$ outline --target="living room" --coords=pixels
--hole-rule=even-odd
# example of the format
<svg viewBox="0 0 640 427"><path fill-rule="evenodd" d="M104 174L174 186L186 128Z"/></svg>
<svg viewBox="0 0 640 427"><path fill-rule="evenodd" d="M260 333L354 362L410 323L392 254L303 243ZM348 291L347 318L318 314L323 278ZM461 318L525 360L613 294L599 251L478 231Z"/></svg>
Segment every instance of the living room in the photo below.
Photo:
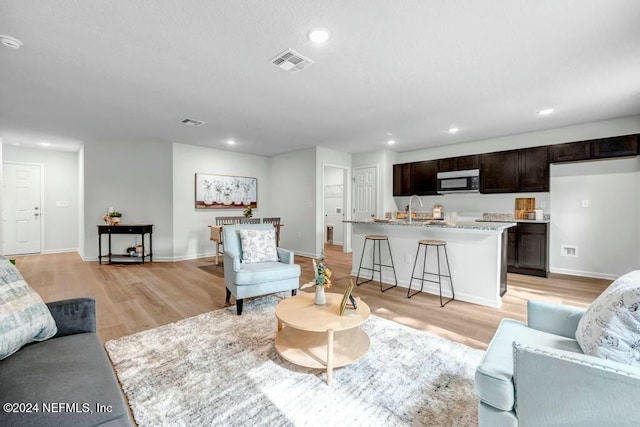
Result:
<svg viewBox="0 0 640 427"><path fill-rule="evenodd" d="M401 6L380 3L378 10L360 2L340 6L325 2L232 5L228 2L198 2L199 16L176 5L69 5L57 8L43 0L26 5L10 1L0 7L0 32L20 39L19 49L0 48L7 76L0 84L2 163L40 165L42 173L41 229L38 255L16 256L18 269L45 302L84 297L95 298L97 331L101 344L213 311L236 315L225 303L224 271L213 264L215 248L208 229L219 215L242 215L242 209L194 209L194 176L199 173L257 178L257 218L280 217L283 223L280 247L293 251L301 268L300 285L315 280L311 260L325 257L334 274L333 292L343 293L353 272L351 224L345 224L341 246L325 246L324 166L345 168L350 183L355 169L375 165L377 176L375 217L403 210L408 199L393 196L393 164L640 134L638 84L636 4L626 0L604 5L509 4L503 0L464 8L415 2ZM515 196L534 196L551 217L550 278L509 275L510 287L499 310L458 301L440 309L431 293L407 300L402 287L382 294L375 287L359 286L353 293L371 307L371 314L482 351L487 349L503 317L527 321L527 300L534 299L586 308L617 278L637 268L640 257L640 161L632 157L551 166L550 192L520 194L425 197L426 210L443 201L450 211L511 212ZM97 225L110 207L122 213L123 224L153 224L153 262L140 266L98 265ZM269 58L290 47L315 61L292 75L270 64ZM327 26L331 37L323 47L307 39L309 28ZM382 66L379 59L399 54L404 58L426 56L418 64L404 59ZM113 239L117 252L140 243L140 239ZM438 419L444 425L476 424L478 418ZM364 62L335 67L328 64L346 56ZM562 246L580 247L579 257L561 256ZM354 206L349 189L344 219L351 220ZM248 67L220 63L227 57L250 62ZM179 121L187 117L207 122L200 126L185 126ZM257 311L249 303L237 321ZM144 426L158 421L145 421L134 411L132 419ZM382 418L378 422L404 423L407 418ZM453 19L453 28L443 29L442 16ZM538 115L540 108L556 108L549 116ZM293 23L273 30L275 19ZM302 425L311 421L293 417L288 422ZM448 49L437 47L448 36ZM323 385L323 372L312 375Z"/></svg>

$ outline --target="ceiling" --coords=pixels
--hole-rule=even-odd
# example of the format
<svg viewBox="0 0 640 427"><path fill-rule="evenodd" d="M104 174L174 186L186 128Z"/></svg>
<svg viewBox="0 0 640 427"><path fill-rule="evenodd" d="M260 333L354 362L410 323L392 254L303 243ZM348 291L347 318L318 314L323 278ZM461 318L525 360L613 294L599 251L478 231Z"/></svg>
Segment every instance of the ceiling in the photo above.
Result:
<svg viewBox="0 0 640 427"><path fill-rule="evenodd" d="M158 0L154 1L0 0L0 34L11 35L25 43L18 51L0 46L0 132L5 144L30 146L45 141L57 149L77 150L84 141L169 141L268 156L316 145L354 153L388 148L399 152L640 114L640 2L636 0L495 0L485 1L385 0L315 1L287 0ZM289 47L313 60L315 64L295 73L288 73L268 61ZM322 46L307 39L307 31L316 26L329 28L332 38ZM178 122L187 117L207 122L201 127L185 126ZM537 111L554 107L554 114L542 117ZM455 136L447 132L450 127L460 128ZM393 147L385 143L391 137L397 142ZM233 147L226 144L228 138L237 141Z"/></svg>

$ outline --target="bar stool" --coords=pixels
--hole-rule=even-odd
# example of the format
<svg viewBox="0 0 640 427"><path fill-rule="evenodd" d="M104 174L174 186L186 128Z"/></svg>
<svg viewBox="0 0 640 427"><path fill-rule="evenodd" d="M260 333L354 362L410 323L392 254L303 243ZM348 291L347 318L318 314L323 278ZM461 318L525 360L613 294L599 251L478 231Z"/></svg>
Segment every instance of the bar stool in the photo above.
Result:
<svg viewBox="0 0 640 427"><path fill-rule="evenodd" d="M380 290L384 292L397 286L397 278L391 252L388 236L384 235L365 235L365 239L356 281L356 286L373 281L374 279L375 272L379 272L379 278ZM382 282L382 267L391 268L393 272L395 281L395 285L383 289ZM368 241L371 241L373 245L372 258L372 267L370 268L361 266ZM385 240L387 242L391 263L391 265L385 265L381 264L381 241ZM370 270L372 275L371 279L359 283L360 271L362 270ZM378 260L376 263L376 244L377 243Z"/></svg>
<svg viewBox="0 0 640 427"><path fill-rule="evenodd" d="M440 305L442 307L451 301L454 300L455 296L446 247L446 241L440 240L420 240L417 251L409 287L407 294L407 298L410 298L417 293L422 292L425 281L434 283L438 283L439 287ZM434 273L426 271L427 250L429 246L433 246L436 250L438 272ZM442 293L442 277L449 278L452 293L452 297L443 304ZM424 247L424 255L422 273L421 277L414 276L420 250L423 245ZM448 275L441 274L440 265L440 248L444 248L444 253L447 266ZM421 281L421 289L411 294L411 286L414 278ZM427 275L439 276L437 281L423 278Z"/></svg>

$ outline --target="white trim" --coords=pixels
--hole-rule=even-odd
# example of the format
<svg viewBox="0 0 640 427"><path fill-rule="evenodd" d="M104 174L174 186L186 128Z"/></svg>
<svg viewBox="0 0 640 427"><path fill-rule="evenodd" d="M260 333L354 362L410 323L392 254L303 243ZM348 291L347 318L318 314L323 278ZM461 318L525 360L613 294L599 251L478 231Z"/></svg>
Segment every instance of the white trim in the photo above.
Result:
<svg viewBox="0 0 640 427"><path fill-rule="evenodd" d="M64 248L60 249L51 249L45 250L41 253L45 254L49 254L64 253L78 252L79 254L78 248Z"/></svg>
<svg viewBox="0 0 640 427"><path fill-rule="evenodd" d="M313 254L306 252L297 251L293 251L295 255L300 256L307 258L311 258L316 259L322 258L324 256L321 254Z"/></svg>
<svg viewBox="0 0 640 427"><path fill-rule="evenodd" d="M21 165L32 166L36 166L40 167L40 204L39 208L40 230L40 248L39 253L44 253L45 241L45 228L44 219L45 213L44 202L45 198L44 194L45 190L45 183L44 179L45 171L44 164L42 163L29 162L11 161L3 161L3 165L8 164ZM4 166L2 172L4 175ZM4 186L4 177L2 180ZM27 255L25 254L16 254L19 255ZM4 200L4 193L2 196Z"/></svg>
<svg viewBox="0 0 640 427"><path fill-rule="evenodd" d="M556 268L550 268L550 272L553 273L569 275L586 277L602 279L608 279L615 280L622 275L608 274L610 273L604 273L585 271L568 269Z"/></svg>

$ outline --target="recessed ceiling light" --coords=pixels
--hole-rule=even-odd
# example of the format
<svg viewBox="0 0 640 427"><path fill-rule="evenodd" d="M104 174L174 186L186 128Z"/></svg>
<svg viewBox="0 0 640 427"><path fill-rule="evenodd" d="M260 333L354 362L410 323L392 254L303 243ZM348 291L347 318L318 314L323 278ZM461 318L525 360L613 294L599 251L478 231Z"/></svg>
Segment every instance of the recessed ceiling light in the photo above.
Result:
<svg viewBox="0 0 640 427"><path fill-rule="evenodd" d="M48 147L51 146L51 143L47 142L41 142L40 145L44 147Z"/></svg>
<svg viewBox="0 0 640 427"><path fill-rule="evenodd" d="M229 139L228 141L227 139L227 144L232 145L236 144L235 143L235 141L231 139Z"/></svg>
<svg viewBox="0 0 640 427"><path fill-rule="evenodd" d="M325 43L330 37L330 31L325 28L314 28L308 32L308 37L312 42L319 44Z"/></svg>
<svg viewBox="0 0 640 427"><path fill-rule="evenodd" d="M393 139L389 139L387 142L388 145L394 145L396 141Z"/></svg>
<svg viewBox="0 0 640 427"><path fill-rule="evenodd" d="M451 134L456 134L459 130L460 129L456 127L452 127L447 131Z"/></svg>
<svg viewBox="0 0 640 427"><path fill-rule="evenodd" d="M12 49L19 49L23 44L21 41L13 37L6 35L0 35L0 43L5 46Z"/></svg>
<svg viewBox="0 0 640 427"><path fill-rule="evenodd" d="M554 109L552 108L547 108L549 109L545 109L538 111L538 114L544 116L552 114L554 111Z"/></svg>

